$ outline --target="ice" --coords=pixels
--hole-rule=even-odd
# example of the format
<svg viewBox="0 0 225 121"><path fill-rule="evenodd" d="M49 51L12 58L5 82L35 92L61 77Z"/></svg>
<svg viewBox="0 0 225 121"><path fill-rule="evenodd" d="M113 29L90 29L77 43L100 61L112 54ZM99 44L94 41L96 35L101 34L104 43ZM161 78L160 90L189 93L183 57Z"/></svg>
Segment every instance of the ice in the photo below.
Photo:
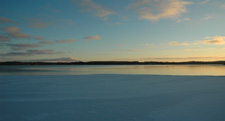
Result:
<svg viewBox="0 0 225 121"><path fill-rule="evenodd" d="M41 75L37 76L14 76L0 75L0 121L225 121L225 76L174 76L152 75L85 75L45 76Z"/></svg>

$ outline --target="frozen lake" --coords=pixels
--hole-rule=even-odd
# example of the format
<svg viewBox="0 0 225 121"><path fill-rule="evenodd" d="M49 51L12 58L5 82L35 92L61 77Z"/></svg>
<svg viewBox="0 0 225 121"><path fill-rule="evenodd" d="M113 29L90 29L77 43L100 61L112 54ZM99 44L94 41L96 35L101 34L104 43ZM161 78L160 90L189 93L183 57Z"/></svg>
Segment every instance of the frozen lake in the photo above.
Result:
<svg viewBox="0 0 225 121"><path fill-rule="evenodd" d="M225 66L221 65L150 65L96 66L70 66L59 65L55 66L0 66L0 121L225 121Z"/></svg>
<svg viewBox="0 0 225 121"><path fill-rule="evenodd" d="M22 65L18 65L18 66L13 65L11 66L0 66L0 75L74 75L95 74L127 74L158 75L202 75L221 76L225 76L225 66L223 65L85 65L44 65L46 66L36 65L32 66L26 65L27 66Z"/></svg>
<svg viewBox="0 0 225 121"><path fill-rule="evenodd" d="M104 74L102 75L72 75L62 76L53 75L49 76L45 75L35 75L31 76L27 75L0 75L0 121L225 121L225 76L174 76L152 75L110 75Z"/></svg>

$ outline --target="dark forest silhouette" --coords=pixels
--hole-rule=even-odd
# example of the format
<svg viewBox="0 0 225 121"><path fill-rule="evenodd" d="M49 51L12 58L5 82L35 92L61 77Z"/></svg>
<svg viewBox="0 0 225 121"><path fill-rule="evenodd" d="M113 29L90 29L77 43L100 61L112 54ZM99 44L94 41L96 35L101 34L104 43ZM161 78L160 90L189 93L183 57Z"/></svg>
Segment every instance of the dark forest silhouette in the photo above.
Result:
<svg viewBox="0 0 225 121"><path fill-rule="evenodd" d="M82 62L25 62L13 61L9 61L7 62L0 62L0 65L183 65L200 64L220 64L225 65L225 61L211 61L207 62L203 61L196 61L180 62L162 62L152 61L146 62L130 61L98 61Z"/></svg>

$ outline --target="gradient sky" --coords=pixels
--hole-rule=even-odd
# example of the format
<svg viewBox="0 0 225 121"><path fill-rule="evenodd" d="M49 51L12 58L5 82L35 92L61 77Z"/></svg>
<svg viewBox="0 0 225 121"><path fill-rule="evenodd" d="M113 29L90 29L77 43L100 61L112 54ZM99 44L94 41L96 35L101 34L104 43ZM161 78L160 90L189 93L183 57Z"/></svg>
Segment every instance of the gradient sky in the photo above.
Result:
<svg viewBox="0 0 225 121"><path fill-rule="evenodd" d="M70 61L74 60L89 61L194 61L204 61L225 60L225 0L0 0L0 61L17 61L21 60L54 61Z"/></svg>

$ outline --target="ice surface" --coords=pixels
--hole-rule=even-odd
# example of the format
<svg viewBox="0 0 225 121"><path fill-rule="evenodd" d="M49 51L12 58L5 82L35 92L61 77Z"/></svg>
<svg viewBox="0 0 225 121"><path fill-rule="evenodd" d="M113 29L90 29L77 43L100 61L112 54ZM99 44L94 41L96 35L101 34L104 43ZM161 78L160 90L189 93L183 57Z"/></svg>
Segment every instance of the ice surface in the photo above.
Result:
<svg viewBox="0 0 225 121"><path fill-rule="evenodd" d="M221 76L183 76L129 75L81 75L59 76L12 76L0 75L0 121L225 121L225 77Z"/></svg>

